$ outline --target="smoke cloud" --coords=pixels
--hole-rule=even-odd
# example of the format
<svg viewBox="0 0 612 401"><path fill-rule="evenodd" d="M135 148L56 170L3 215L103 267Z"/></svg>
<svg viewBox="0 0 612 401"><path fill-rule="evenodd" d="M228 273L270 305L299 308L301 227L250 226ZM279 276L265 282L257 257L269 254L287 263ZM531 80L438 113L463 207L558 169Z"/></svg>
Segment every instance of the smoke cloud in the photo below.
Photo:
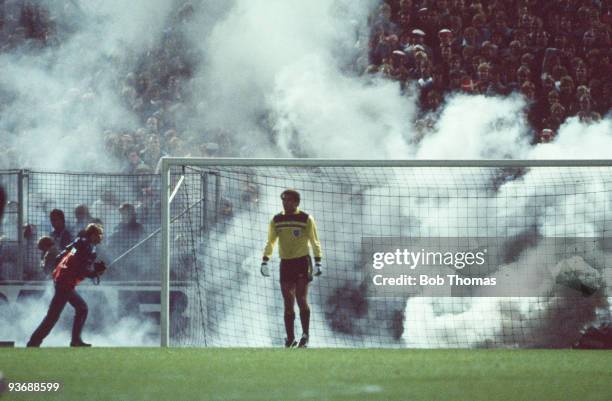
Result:
<svg viewBox="0 0 612 401"><path fill-rule="evenodd" d="M95 293L95 297L92 297L93 293L89 291L81 291L82 295L88 304L89 308L89 316L83 332L83 339L95 346L154 346L159 344L158 337L151 333L155 333L159 330L152 321L130 316L120 316L115 312L118 308L109 308L117 298L102 286ZM0 339L15 341L15 346L25 346L31 335L44 317L54 292L52 285L49 281L42 298L30 297L18 300L9 300L9 304L0 304ZM70 345L72 324L74 313L73 307L67 304L59 321L44 342L44 346L59 346L64 347Z"/></svg>
<svg viewBox="0 0 612 401"><path fill-rule="evenodd" d="M561 159L565 158L586 159L608 159L610 156L606 149L610 149L612 145L612 120L609 112L607 117L601 121L588 125L581 123L577 117L573 117L567 120L561 127L558 135L551 143L539 144L529 150L525 157L536 159Z"/></svg>
<svg viewBox="0 0 612 401"><path fill-rule="evenodd" d="M367 64L368 17L379 2L372 0L353 1L327 0L308 3L297 1L194 1L194 15L180 29L186 37L187 48L181 51L196 56L193 77L186 84L188 94L173 123L184 130L187 143L212 141L211 132L221 130L234 144L227 152L233 156L383 158L546 158L580 154L584 158L600 157L610 139L610 118L588 126L571 117L562 127L554 143L533 146L522 113L527 105L518 95L507 98L457 95L448 96L433 128L422 139L414 125L417 112L415 90L410 88L403 94L397 83L361 72ZM121 167L104 151L104 131L135 130L143 125L142 116L125 106L121 84L127 74L137 69L139 60L160 44L167 27L176 25L176 16L184 6L183 2L135 1L127 5L117 2L48 2L44 4L56 18L56 44L39 49L24 45L0 54L0 85L8 100L0 128L18 153L18 166L58 170L116 170Z"/></svg>
<svg viewBox="0 0 612 401"><path fill-rule="evenodd" d="M19 168L29 167L54 171L117 171L105 151L102 133L108 129L134 129L138 127L137 117L124 107L120 95L119 79L135 68L138 56L151 48L162 33L162 27L172 8L172 1L134 1L128 3L112 1L78 2L49 1L47 5L51 14L58 16L57 26L59 43L38 50L25 43L10 52L0 53L0 67L3 71L0 81L0 87L10 100L3 106L0 128L6 141L17 151L17 164Z"/></svg>

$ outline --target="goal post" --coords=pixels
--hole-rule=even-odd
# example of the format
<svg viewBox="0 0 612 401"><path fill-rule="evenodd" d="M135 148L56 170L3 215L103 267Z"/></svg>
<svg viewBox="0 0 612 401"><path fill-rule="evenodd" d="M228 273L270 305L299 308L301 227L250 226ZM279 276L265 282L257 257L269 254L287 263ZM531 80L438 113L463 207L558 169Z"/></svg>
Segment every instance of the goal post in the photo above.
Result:
<svg viewBox="0 0 612 401"><path fill-rule="evenodd" d="M170 286L170 244L169 240L170 218L170 187L170 168L175 161L164 157L161 164L161 242L160 273L161 292L160 297L160 341L162 347L169 347L169 316L170 312L169 308Z"/></svg>
<svg viewBox="0 0 612 401"><path fill-rule="evenodd" d="M567 346L580 328L609 311L604 259L610 255L604 243L612 226L612 160L394 160L183 158L163 157L161 164L161 346L182 345L242 346L275 345L282 334L278 300L271 298L276 285L262 280L254 294L232 287L220 288L249 274L242 286L259 279L256 266L265 242L266 221L282 209L278 195L286 186L303 191L304 208L323 229L324 275L316 292L314 330L321 330L322 346L460 347L511 346ZM488 248L494 259L488 271L463 269L427 270L450 278L449 270L457 274L461 289L446 287L430 294L420 285L418 291L386 287L386 292L378 292L376 281L397 277L372 278L363 261L364 255L402 247L407 237L423 251L440 247L449 252L465 240L472 249ZM170 282L178 276L193 284L191 324L199 332L172 340ZM562 332L555 319L568 318L558 310L567 307L583 317L574 319L571 332ZM242 341L240 332L272 332L273 341ZM269 310L278 328L260 327L250 321ZM536 263L536 267L520 270L524 280L502 280L513 269L521 269L521 263ZM478 287L483 279L497 276L502 285L495 289ZM528 283L544 275L554 280L536 288ZM258 200L243 199L252 184ZM218 306L216 297L231 297L226 305ZM542 256L555 262L541 270ZM244 247L247 251L234 255L231 247ZM230 267L236 271L221 270L240 263L251 267ZM236 318L230 321L221 315L230 312ZM573 252L561 252L567 243ZM223 245L213 242L223 237Z"/></svg>

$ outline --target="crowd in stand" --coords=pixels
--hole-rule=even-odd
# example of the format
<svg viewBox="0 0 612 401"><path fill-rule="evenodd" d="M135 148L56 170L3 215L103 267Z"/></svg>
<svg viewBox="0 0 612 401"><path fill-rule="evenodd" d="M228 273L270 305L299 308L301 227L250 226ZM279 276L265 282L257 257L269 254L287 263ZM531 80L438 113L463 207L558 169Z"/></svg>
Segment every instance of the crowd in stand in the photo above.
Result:
<svg viewBox="0 0 612 401"><path fill-rule="evenodd" d="M180 156L211 156L230 153L231 143L227 134L223 129L194 133L185 126L180 116L189 115L190 103L185 101L189 94L187 85L193 74L197 56L193 45L188 45L183 29L193 16L194 6L188 1L176 8L165 23L162 38L153 48L141 54L130 54L125 59L131 62L136 58L135 67L129 72L115 81L113 90L117 93L127 109L131 110L139 119L141 127L126 129L110 129L102 132L106 153L116 160L121 172L142 174L158 172L160 158L165 155ZM62 41L69 40L70 27L58 27L58 19L40 3L25 1L13 2L8 6L0 7L0 52L38 51L60 45ZM15 150L4 146L0 153L0 168L20 168L19 156ZM96 96L95 91L73 89L84 101L89 96ZM116 70L122 70L124 66L116 65ZM0 137L0 143L7 143ZM97 73L92 70L92 77ZM72 3L65 6L71 7Z"/></svg>
<svg viewBox="0 0 612 401"><path fill-rule="evenodd" d="M125 165L123 172L130 173L159 173L159 160L163 155L178 156L211 156L229 151L228 137L222 129L212 132L202 132L197 135L189 131L188 127L180 126L180 115L189 114L186 108L190 107L185 100L189 94L186 84L192 76L195 65L195 51L189 47L182 31L182 25L190 20L194 10L190 3L185 3L169 21L161 41L156 48L142 56L137 68L125 76L118 89L126 106L140 117L143 126L135 130L107 131L103 134L107 151Z"/></svg>
<svg viewBox="0 0 612 401"><path fill-rule="evenodd" d="M598 121L609 112L612 86L611 42L610 37L612 22L610 2L599 0L383 0L370 17L369 66L366 71L398 81L404 90L418 87L421 113L414 127L422 131L431 126L449 93L466 93L502 96L520 93L528 103L526 117L535 134L533 142L550 140L568 117L575 116L587 124ZM154 48L138 56L135 68L117 81L115 89L128 109L139 117L140 128L107 130L103 134L106 151L116 159L126 173L155 173L161 156L202 156L229 155L233 150L229 135L222 129L195 134L181 124L182 116L189 115L190 82L199 56L185 38L182 27L193 18L194 6L187 1L176 8L166 22L163 37ZM55 47L69 36L69 29L59 26L61 20L52 14L40 3L25 1L3 9L0 18L0 52L13 51L26 43L32 48Z"/></svg>
<svg viewBox="0 0 612 401"><path fill-rule="evenodd" d="M612 95L611 30L612 26L611 5L609 1L588 0L385 0L371 17L371 36L369 44L369 73L379 73L400 83L404 89L416 83L419 91L422 115L427 115L420 123L426 128L428 119L439 110L444 98L450 93L482 94L488 96L507 96L513 93L520 93L528 103L526 118L533 129L535 142L549 141L568 117L576 116L586 124L598 121L610 111Z"/></svg>

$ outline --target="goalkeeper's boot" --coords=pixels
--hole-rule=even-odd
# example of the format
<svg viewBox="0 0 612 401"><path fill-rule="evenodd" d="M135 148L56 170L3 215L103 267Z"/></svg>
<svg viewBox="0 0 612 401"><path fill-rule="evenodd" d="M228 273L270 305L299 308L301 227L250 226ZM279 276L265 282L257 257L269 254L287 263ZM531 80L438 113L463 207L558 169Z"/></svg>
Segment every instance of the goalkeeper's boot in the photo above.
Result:
<svg viewBox="0 0 612 401"><path fill-rule="evenodd" d="M298 343L295 339L291 339L287 338L285 340L285 348L296 348L298 344Z"/></svg>
<svg viewBox="0 0 612 401"><path fill-rule="evenodd" d="M89 347L93 346L89 343L86 343L81 340L77 340L79 341L71 341L70 346L73 347Z"/></svg>
<svg viewBox="0 0 612 401"><path fill-rule="evenodd" d="M309 338L307 334L303 334L298 344L298 348L307 348Z"/></svg>

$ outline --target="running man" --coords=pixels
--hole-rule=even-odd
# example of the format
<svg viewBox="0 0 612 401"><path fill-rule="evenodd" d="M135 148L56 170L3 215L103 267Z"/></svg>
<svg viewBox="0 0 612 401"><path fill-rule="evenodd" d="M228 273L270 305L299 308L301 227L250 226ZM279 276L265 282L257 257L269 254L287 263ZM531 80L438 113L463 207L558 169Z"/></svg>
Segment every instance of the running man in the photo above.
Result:
<svg viewBox="0 0 612 401"><path fill-rule="evenodd" d="M39 347L45 338L56 324L66 304L69 303L76 310L73 325L71 347L91 347L90 343L86 343L80 338L88 313L88 306L75 289L78 284L86 278L97 278L107 269L102 261L95 262L96 256L96 246L103 240L103 230L101 226L91 223L84 231L83 236L76 239L65 248L56 258L57 264L52 274L55 286L55 292L48 309L46 316L34 332L27 344L28 347ZM93 263L94 269L89 269Z"/></svg>

